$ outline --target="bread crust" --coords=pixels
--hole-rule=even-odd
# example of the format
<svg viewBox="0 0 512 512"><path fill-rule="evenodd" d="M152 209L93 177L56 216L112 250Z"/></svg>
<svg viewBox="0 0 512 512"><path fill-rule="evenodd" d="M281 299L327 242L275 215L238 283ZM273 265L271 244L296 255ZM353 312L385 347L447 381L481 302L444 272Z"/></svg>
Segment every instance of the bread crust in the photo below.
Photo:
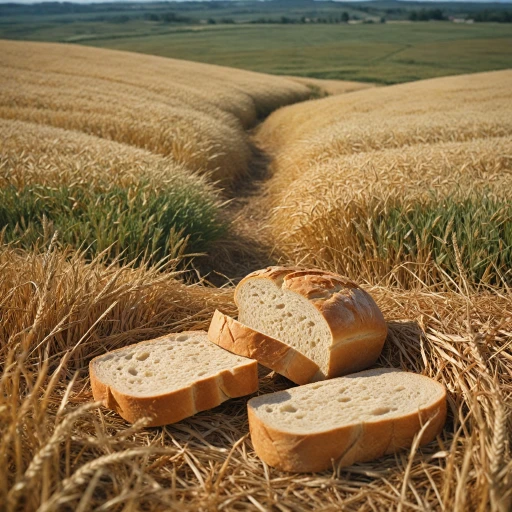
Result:
<svg viewBox="0 0 512 512"><path fill-rule="evenodd" d="M246 281L253 279L268 279L279 288L299 294L308 299L321 314L327 323L332 335L331 355L325 378L331 378L362 370L374 364L381 352L387 335L387 325L379 308L370 295L349 279L327 271L294 267L270 267L250 274L239 283L235 291L235 301L239 308L238 292Z"/></svg>
<svg viewBox="0 0 512 512"><path fill-rule="evenodd" d="M265 335L248 327L216 310L213 316L208 333L209 340L225 349L242 356L255 359L261 364L284 376L297 384L306 384L318 379L319 366L303 354L292 347L280 341Z"/></svg>
<svg viewBox="0 0 512 512"><path fill-rule="evenodd" d="M345 426L318 433L300 434L274 429L261 420L251 405L251 399L248 403L248 415L252 444L258 456L269 465L278 469L291 472L315 472L337 467L346 467L358 462L369 461L411 446L415 436L430 419L430 422L423 432L420 441L420 445L428 444L440 433L446 420L447 411L445 387L437 383L443 390L441 398L416 412L397 417ZM420 375L418 377L428 378Z"/></svg>
<svg viewBox="0 0 512 512"><path fill-rule="evenodd" d="M258 374L256 361L248 361L246 365L237 367L232 370L224 370L215 375L195 381L192 385L160 395L145 397L134 396L121 392L101 381L95 370L95 362L106 354L92 359L89 364L90 379L94 400L102 402L104 406L114 410L127 421L131 423L148 416L150 420L147 426L159 426L177 422L198 412L216 407L228 399L251 394L258 390ZM181 333L171 334L132 345L134 347L150 344L157 340L172 338L179 335L186 334L194 335L207 333L203 331L188 331ZM123 347L109 353L124 351L128 347Z"/></svg>

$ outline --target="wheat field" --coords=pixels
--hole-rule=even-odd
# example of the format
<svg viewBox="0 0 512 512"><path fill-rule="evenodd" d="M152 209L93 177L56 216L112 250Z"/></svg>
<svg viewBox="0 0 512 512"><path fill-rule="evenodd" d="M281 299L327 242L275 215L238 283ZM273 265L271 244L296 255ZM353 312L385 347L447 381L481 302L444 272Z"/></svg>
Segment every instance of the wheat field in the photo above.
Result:
<svg viewBox="0 0 512 512"><path fill-rule="evenodd" d="M377 88L350 83L302 85L289 79L156 57L62 45L0 42L0 410L0 508L10 511L294 511L423 511L509 511L512 501L512 299L510 291L511 231L510 187L512 160L511 72L490 73ZM377 365L419 372L443 383L448 389L448 422L434 442L370 462L314 474L289 474L267 467L255 454L249 437L245 396L166 427L145 428L144 420L132 426L93 400L88 377L88 361L106 351L180 330L206 329L215 308L236 317L232 284L254 265L251 254L258 252L258 264L303 262L351 275L372 294L388 322L389 334ZM260 394L288 388L290 381L261 367ZM232 268L219 288L201 269L206 257L212 270ZM269 161L268 173L251 185L255 170ZM330 88L336 96L307 101Z"/></svg>
<svg viewBox="0 0 512 512"><path fill-rule="evenodd" d="M4 188L11 185L19 189L36 184L51 186L66 185L81 183L89 185L114 184L127 187L131 184L146 180L158 187L168 182L178 186L187 185L200 188L203 195L215 193L215 189L207 178L179 163L172 156L163 156L144 149L76 131L11 119L0 119L0 137L2 141L2 151L0 157L0 186Z"/></svg>
<svg viewBox="0 0 512 512"><path fill-rule="evenodd" d="M166 156L171 156L178 162L192 169L213 173L214 178L228 183L246 172L251 156L251 146L245 130L256 122L259 117L283 105L308 98L312 94L308 87L284 78L266 76L245 71L229 70L216 66L113 51L43 43L0 41L0 80L2 85L0 97L0 118L26 121L79 131L145 149Z"/></svg>
<svg viewBox="0 0 512 512"><path fill-rule="evenodd" d="M358 92L304 103L279 110L268 118L258 131L257 140L273 157L266 195L267 208L274 208L270 220L272 237L278 241L277 248L288 259L330 268L373 283L389 283L397 279L406 286L418 277L431 286L459 273L456 258L457 235L461 246L462 262L472 280L492 284L505 280L510 284L510 269L500 259L512 242L510 229L512 169L512 71L444 78ZM487 237L497 244L486 251Z"/></svg>
<svg viewBox="0 0 512 512"><path fill-rule="evenodd" d="M379 87L361 91L348 95L335 96L301 104L277 111L267 119L259 133L258 141L275 157L290 152L292 144L297 151L296 158L324 155L331 148L333 152L351 153L405 146L423 142L460 141L489 136L503 136L510 133L511 118L509 110L511 70L425 80L387 87Z"/></svg>
<svg viewBox="0 0 512 512"><path fill-rule="evenodd" d="M328 96L342 94L375 87L375 84L360 82L341 80L321 79L310 77L290 76L286 74L286 78L313 88L315 88L320 96Z"/></svg>

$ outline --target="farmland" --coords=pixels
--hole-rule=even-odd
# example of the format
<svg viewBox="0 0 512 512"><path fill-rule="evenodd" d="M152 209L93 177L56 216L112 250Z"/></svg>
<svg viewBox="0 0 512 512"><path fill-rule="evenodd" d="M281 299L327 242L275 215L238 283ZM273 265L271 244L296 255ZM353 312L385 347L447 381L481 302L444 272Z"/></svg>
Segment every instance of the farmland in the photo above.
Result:
<svg viewBox="0 0 512 512"><path fill-rule="evenodd" d="M233 67L267 73L371 82L387 84L451 75L511 68L512 23L489 23L457 24L446 21L409 22L408 14L416 9L425 8L430 4L400 2L353 4L299 1L284 2L213 3L210 9L200 3L148 4L107 4L103 6L85 6L70 12L65 7L29 8L0 7L0 38L73 43L149 54ZM484 8L505 9L501 4L453 4L440 4L445 16L473 17ZM343 13L350 17L350 24L339 22ZM300 22L307 19L315 22Z"/></svg>
<svg viewBox="0 0 512 512"><path fill-rule="evenodd" d="M443 23L414 24L357 25L342 26L334 25L294 26L229 26L197 31L127 38L82 40L82 44L133 51L229 66L274 74L295 75L386 83L393 83L456 74L507 68L512 65L509 48L512 44L512 26L448 26Z"/></svg>
<svg viewBox="0 0 512 512"><path fill-rule="evenodd" d="M154 56L74 45L13 41L0 41L0 226L0 501L10 510L283 510L338 510L342 505L355 510L509 510L511 498L512 299L511 294L512 72L498 71L385 86L284 77ZM448 391L448 421L441 435L429 445L346 468L299 476L267 468L255 455L248 432L245 398L235 399L173 425L149 429L141 422L131 425L93 401L87 371L90 359L106 351L171 332L206 328L215 308L236 316L232 285L248 271L273 263L314 265L350 276L372 294L384 315L390 331L378 364L426 374L444 384ZM263 372L259 392L286 389L291 383L276 373Z"/></svg>
<svg viewBox="0 0 512 512"><path fill-rule="evenodd" d="M380 278L404 279L407 285L411 275L419 276L409 265L419 269L422 281L431 285L441 282L446 272L452 277L459 272L455 251L456 243L464 248L459 256L472 281L510 281L506 255L512 245L510 226L510 197L507 191L512 162L510 158L512 127L510 113L501 107L510 100L511 71L504 71L463 77L445 78L359 92L292 106L276 112L263 124L259 132L260 144L274 155L272 176L268 183L272 205L277 207L273 221L278 231L273 234L287 255L315 265L328 261L328 267L370 280ZM441 261L442 273L435 270Z"/></svg>

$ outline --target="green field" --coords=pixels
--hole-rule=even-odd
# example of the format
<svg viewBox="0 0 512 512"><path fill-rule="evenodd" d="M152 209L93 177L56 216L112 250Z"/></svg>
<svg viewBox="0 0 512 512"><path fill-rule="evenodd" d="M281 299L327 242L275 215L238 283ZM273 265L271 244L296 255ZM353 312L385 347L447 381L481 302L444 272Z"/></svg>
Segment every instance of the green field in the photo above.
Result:
<svg viewBox="0 0 512 512"><path fill-rule="evenodd" d="M135 21L125 26L95 23L65 25L56 30L51 27L41 28L30 39L76 42L94 46L124 50L210 63L277 74L283 74L389 83L394 83L434 77L508 68L512 67L512 24L486 24L460 25L444 22L331 25L223 25L165 28L141 21Z"/></svg>
<svg viewBox="0 0 512 512"><path fill-rule="evenodd" d="M411 23L343 25L270 25L220 26L210 29L169 32L165 34L124 37L101 37L84 40L83 44L145 53L241 68L270 73L390 83L457 74L508 68L512 67L512 26L492 24L462 25L426 22L422 23Z"/></svg>
<svg viewBox="0 0 512 512"><path fill-rule="evenodd" d="M207 3L108 4L73 6L69 4L41 4L37 6L0 6L0 38L76 43L210 63L276 74L286 74L324 78L358 80L387 84L455 74L512 68L512 23L452 23L448 21L407 22L411 10L423 8L429 4L401 2L375 2L347 4L304 0L279 1L271 2L219 2ZM471 18L488 5L495 9L502 8L497 4L438 4L446 20L450 17ZM350 23L339 23L343 13L350 17ZM267 23L254 23L262 18Z"/></svg>

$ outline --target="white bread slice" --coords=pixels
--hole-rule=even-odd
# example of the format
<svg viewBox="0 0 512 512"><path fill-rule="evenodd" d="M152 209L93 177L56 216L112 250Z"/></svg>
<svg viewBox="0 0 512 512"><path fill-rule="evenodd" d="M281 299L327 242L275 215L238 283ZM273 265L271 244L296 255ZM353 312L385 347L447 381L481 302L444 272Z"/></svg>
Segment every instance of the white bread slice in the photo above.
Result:
<svg viewBox="0 0 512 512"><path fill-rule="evenodd" d="M239 309L239 322L253 329L293 347L317 364L320 368L319 379L335 377L365 369L374 364L381 352L387 333L387 326L382 314L372 297L347 278L321 270L280 267L270 267L248 275L236 286L235 301Z"/></svg>
<svg viewBox="0 0 512 512"><path fill-rule="evenodd" d="M248 403L249 424L253 446L259 457L269 465L285 471L298 472L320 471L331 468L334 462L340 467L371 460L410 446L415 436L430 419L429 424L423 432L420 443L427 444L441 431L446 419L446 392L444 386L425 376L389 368L369 370L351 375L252 398Z"/></svg>
<svg viewBox="0 0 512 512"><path fill-rule="evenodd" d="M261 364L281 374L297 384L305 384L314 381L319 369L318 365L294 348L254 330L244 325L230 317L216 310L213 316L208 333L209 340L227 350L239 355L255 359Z"/></svg>
<svg viewBox="0 0 512 512"><path fill-rule="evenodd" d="M157 426L177 422L200 411L215 407L230 398L251 394L258 389L257 361L237 356L209 342L205 331L190 331L165 336L119 349L93 359L89 366L91 383L94 399L103 402L106 407L113 409L127 421L132 422L144 417L151 417L150 426Z"/></svg>

